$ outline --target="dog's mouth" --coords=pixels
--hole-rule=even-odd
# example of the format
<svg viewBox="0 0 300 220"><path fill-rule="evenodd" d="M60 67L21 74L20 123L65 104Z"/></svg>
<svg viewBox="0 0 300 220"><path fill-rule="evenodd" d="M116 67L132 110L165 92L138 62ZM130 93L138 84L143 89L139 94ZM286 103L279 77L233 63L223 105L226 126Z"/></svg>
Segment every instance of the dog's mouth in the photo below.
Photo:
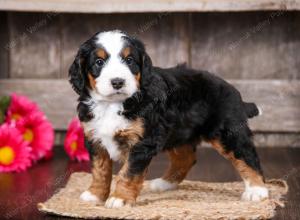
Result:
<svg viewBox="0 0 300 220"><path fill-rule="evenodd" d="M107 96L107 98L114 101L116 100L121 101L126 99L127 97L128 99L128 94L124 92L120 91L117 91Z"/></svg>
<svg viewBox="0 0 300 220"><path fill-rule="evenodd" d="M117 91L113 93L112 92L109 96L108 94L108 97L121 96L127 96L127 93L126 93L122 91Z"/></svg>

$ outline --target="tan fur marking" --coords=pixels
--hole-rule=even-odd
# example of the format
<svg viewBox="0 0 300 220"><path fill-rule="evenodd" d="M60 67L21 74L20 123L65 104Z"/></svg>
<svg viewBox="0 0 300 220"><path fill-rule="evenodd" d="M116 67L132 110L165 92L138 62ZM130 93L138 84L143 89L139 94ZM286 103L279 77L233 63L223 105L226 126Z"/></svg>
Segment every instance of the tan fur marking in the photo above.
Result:
<svg viewBox="0 0 300 220"><path fill-rule="evenodd" d="M188 172L195 163L196 161L196 155L192 145L183 145L183 146L172 149L166 152L170 160L170 164L169 167L166 172L163 176L162 178L167 181L173 183L180 183L186 176Z"/></svg>
<svg viewBox="0 0 300 220"><path fill-rule="evenodd" d="M127 47L123 49L122 52L123 57L125 58L130 55L131 51L132 50L128 47Z"/></svg>
<svg viewBox="0 0 300 220"><path fill-rule="evenodd" d="M146 168L145 172L140 175L131 176L129 175L128 166L128 160L126 160L116 179L116 184L114 192L110 196L115 197L123 199L127 205L128 204L133 205L136 201L136 199L140 192L142 188L145 177L147 170Z"/></svg>
<svg viewBox="0 0 300 220"><path fill-rule="evenodd" d="M251 187L252 186L263 186L264 184L263 177L258 173L250 167L242 160L236 159L233 153L234 152L226 153L223 146L220 142L219 140L212 140L210 142L215 149L222 155L227 159L230 160L233 165L240 174L242 178L243 179L249 181Z"/></svg>
<svg viewBox="0 0 300 220"><path fill-rule="evenodd" d="M96 85L96 82L94 78L91 73L88 73L88 77L90 86L92 89L95 89Z"/></svg>
<svg viewBox="0 0 300 220"><path fill-rule="evenodd" d="M140 87L140 85L141 73L139 72L135 75L136 83L137 81L137 86Z"/></svg>
<svg viewBox="0 0 300 220"><path fill-rule="evenodd" d="M99 146L97 146L97 151L95 152L95 156L93 157L92 166L92 172L93 178L91 186L89 187L89 191L93 194L97 196L100 200L104 202L108 198L110 191L110 187L112 179L112 161L109 156L108 152L106 150Z"/></svg>
<svg viewBox="0 0 300 220"><path fill-rule="evenodd" d="M144 123L142 119L141 118L137 118L136 120L132 122L130 126L125 129L117 131L114 136L114 138L120 145L120 146L123 150L126 149L127 151L132 147L143 137L144 133Z"/></svg>
<svg viewBox="0 0 300 220"><path fill-rule="evenodd" d="M99 58L106 59L107 58L107 54L105 50L101 48L96 52L96 53Z"/></svg>

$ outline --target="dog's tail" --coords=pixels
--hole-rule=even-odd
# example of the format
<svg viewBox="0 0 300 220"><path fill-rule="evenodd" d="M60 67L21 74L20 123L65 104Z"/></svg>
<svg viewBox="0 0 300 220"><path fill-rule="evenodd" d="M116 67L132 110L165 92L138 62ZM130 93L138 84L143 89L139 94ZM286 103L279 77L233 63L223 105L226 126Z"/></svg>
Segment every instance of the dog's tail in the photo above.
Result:
<svg viewBox="0 0 300 220"><path fill-rule="evenodd" d="M244 108L246 113L248 117L248 118L252 118L259 115L262 115L262 110L258 107L257 106L255 103L250 103L244 102Z"/></svg>

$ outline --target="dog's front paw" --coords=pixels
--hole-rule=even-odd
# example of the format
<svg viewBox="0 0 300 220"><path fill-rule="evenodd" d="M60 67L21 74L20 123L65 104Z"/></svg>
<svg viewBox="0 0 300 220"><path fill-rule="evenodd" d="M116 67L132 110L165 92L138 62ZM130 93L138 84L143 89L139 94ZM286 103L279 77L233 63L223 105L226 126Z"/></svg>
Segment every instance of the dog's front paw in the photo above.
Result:
<svg viewBox="0 0 300 220"><path fill-rule="evenodd" d="M88 191L84 191L80 196L80 198L82 201L95 202L99 202L99 198L95 195L91 193L91 192L87 190Z"/></svg>
<svg viewBox="0 0 300 220"><path fill-rule="evenodd" d="M242 195L242 200L247 201L261 201L267 198L268 198L269 194L268 189L266 187L256 186L247 187L245 191Z"/></svg>
<svg viewBox="0 0 300 220"><path fill-rule="evenodd" d="M106 208L120 208L128 204L131 205L131 204L124 199L112 196L113 197L109 197L106 202L105 205Z"/></svg>

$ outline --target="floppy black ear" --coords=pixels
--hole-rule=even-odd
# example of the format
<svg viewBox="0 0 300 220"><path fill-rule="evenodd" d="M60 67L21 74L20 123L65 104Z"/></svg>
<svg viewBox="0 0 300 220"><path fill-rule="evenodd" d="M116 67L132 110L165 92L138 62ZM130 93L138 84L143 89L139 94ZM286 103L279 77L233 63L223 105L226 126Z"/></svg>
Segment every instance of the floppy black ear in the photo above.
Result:
<svg viewBox="0 0 300 220"><path fill-rule="evenodd" d="M141 88L146 88L143 86L147 86L152 74L152 63L151 59L147 53L144 45L140 40L135 37L129 38L131 37L124 37L135 47L139 54L139 62L141 73Z"/></svg>
<svg viewBox="0 0 300 220"><path fill-rule="evenodd" d="M140 40L135 37L129 38L131 37L125 37L137 50L139 54L140 62L141 73L142 81L147 78L151 75L152 63L151 59L147 53L144 45Z"/></svg>
<svg viewBox="0 0 300 220"><path fill-rule="evenodd" d="M84 89L85 82L84 75L84 71L85 59L82 55L81 49L80 49L77 54L74 61L69 69L69 81L71 84L75 92L80 95Z"/></svg>
<svg viewBox="0 0 300 220"><path fill-rule="evenodd" d="M148 54L145 52L144 51L143 58L143 65L142 63L143 67L142 70L143 74L151 74L152 65L152 61Z"/></svg>
<svg viewBox="0 0 300 220"><path fill-rule="evenodd" d="M84 91L85 85L86 75L87 69L86 65L88 57L90 53L94 48L93 40L97 33L92 37L92 38L83 43L80 47L73 63L69 69L69 80L72 85L72 86L76 93L80 94Z"/></svg>
<svg viewBox="0 0 300 220"><path fill-rule="evenodd" d="M151 83L152 69L152 61L149 55L144 51L142 55L142 60L141 77L141 86L142 88L148 86L149 83Z"/></svg>

